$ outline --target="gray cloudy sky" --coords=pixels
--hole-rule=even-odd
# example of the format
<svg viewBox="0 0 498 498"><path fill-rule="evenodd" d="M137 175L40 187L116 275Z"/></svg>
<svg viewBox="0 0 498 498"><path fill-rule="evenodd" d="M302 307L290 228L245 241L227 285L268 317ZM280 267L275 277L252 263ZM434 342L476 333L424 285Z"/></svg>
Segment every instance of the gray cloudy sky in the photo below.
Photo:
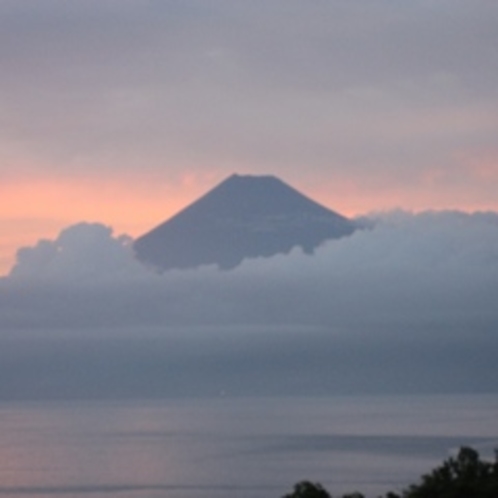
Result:
<svg viewBox="0 0 498 498"><path fill-rule="evenodd" d="M0 231L0 266L5 274L13 263L16 248L56 234L63 227L82 220L101 221L135 237L171 215L231 173L275 174L333 209L349 215L396 207L419 210L428 208L497 209L498 168L497 163L498 5L494 0L421 0L416 2L381 0L337 1L141 0L22 0L0 0L0 115Z"/></svg>
<svg viewBox="0 0 498 498"><path fill-rule="evenodd" d="M309 392L397 390L495 390L498 277L498 57L498 3L494 0L356 0L266 1L218 0L0 0L0 275L11 275L0 279L0 397L47 396L189 393L208 394L226 389L243 392ZM331 208L349 216L384 211L375 227L322 247L312 259L300 253L247 262L230 273L207 268L158 276L147 273L130 256L130 239L150 229L232 174L273 174Z"/></svg>
<svg viewBox="0 0 498 498"><path fill-rule="evenodd" d="M154 275L132 259L128 239L114 236L109 228L96 224L81 224L64 230L55 241L45 240L19 253L18 262L10 277L0 280L0 366L0 397L130 396L176 394L212 395L224 391L236 394L270 394L360 392L464 392L495 391L498 311L498 215L492 213L471 215L459 212L428 212L417 215L399 211L380 216L373 228L357 232L349 237L327 243L311 257L298 250L272 258L248 260L231 272L211 267Z"/></svg>
<svg viewBox="0 0 498 498"><path fill-rule="evenodd" d="M41 240L35 246L20 250L17 263L9 277L0 280L4 298L0 316L2 323L16 328L62 326L72 328L94 326L144 324L164 326L173 325L285 325L294 324L342 329L346 327L366 328L377 323L384 326L414 323L421 325L430 321L452 324L479 321L492 325L497 318L496 301L498 294L498 215L493 213L467 214L460 212L427 212L415 215L398 211L378 216L373 228L356 231L352 236L327 242L310 257L297 248L287 255L246 260L232 271L222 271L213 265L191 270L172 270L160 275L149 271L134 259L128 237L113 235L111 228L98 224L79 224L63 230L55 240Z"/></svg>

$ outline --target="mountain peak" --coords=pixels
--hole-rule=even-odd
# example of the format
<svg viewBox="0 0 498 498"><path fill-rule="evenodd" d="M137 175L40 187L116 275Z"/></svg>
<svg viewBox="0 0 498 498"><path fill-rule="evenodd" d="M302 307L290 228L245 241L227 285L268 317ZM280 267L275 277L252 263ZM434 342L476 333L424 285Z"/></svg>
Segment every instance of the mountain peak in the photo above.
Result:
<svg viewBox="0 0 498 498"><path fill-rule="evenodd" d="M350 235L357 228L350 220L318 204L274 176L258 176L233 174L196 201L168 220L136 240L134 246L136 255L139 260L162 271L174 268L188 268L208 264L215 264L224 269L234 268L246 258L267 257L280 253L288 253L294 246L300 246L307 252L311 252L325 240Z"/></svg>

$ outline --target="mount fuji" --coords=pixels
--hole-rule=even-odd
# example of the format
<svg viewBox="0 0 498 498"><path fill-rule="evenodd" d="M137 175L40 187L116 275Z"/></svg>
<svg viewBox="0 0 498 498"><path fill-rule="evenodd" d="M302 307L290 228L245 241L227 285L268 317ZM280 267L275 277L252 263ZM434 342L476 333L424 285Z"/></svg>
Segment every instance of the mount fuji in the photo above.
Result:
<svg viewBox="0 0 498 498"><path fill-rule="evenodd" d="M310 199L274 176L244 176L233 174L206 194L171 218L134 241L135 256L143 263L161 272L173 269L184 269L213 264L227 270L236 267L246 258L268 257L278 254L287 253L295 247L300 247L309 255L324 241L351 235L358 227L354 222Z"/></svg>

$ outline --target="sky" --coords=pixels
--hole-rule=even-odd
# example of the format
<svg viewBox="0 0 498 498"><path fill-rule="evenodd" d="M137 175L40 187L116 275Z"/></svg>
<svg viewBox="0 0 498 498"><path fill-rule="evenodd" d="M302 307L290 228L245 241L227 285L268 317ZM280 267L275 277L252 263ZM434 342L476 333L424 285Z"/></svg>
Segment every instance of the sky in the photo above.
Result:
<svg viewBox="0 0 498 498"><path fill-rule="evenodd" d="M493 0L421 0L416 2L383 0L338 1L146 0L0 0L0 253L0 275L10 272L18 247L35 245L40 238L54 240L63 228L81 222L100 222L134 238L165 220L231 174L273 174L332 209L349 216L398 208L414 211L455 209L467 212L498 210L498 106L498 3Z"/></svg>
<svg viewBox="0 0 498 498"><path fill-rule="evenodd" d="M395 211L372 218L370 227L322 245L310 256L297 247L291 253L246 260L233 270L219 270L215 265L157 274L142 266L132 255L129 238L116 235L107 225L82 223L66 228L54 240L44 240L19 252L16 265L10 276L0 280L0 399L92 398L245 395L305 395L404 393L475 393L496 392L498 337L496 333L498 321L498 214L454 211L414 213Z"/></svg>
<svg viewBox="0 0 498 498"><path fill-rule="evenodd" d="M347 1L131 0L0 0L0 394L0 398L102 397L184 395L385 392L496 392L498 261L498 57L498 3L494 0ZM368 223L348 237L327 242L309 256L297 248L286 254L247 260L233 270L223 271L213 266L155 274L134 259L131 241L185 207L231 174L274 175L329 208Z"/></svg>

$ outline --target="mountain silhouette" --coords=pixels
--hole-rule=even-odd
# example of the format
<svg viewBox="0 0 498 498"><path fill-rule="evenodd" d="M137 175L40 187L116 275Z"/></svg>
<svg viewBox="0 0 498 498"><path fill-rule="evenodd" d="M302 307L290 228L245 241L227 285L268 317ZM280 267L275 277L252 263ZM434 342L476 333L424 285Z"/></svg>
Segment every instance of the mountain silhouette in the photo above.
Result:
<svg viewBox="0 0 498 498"><path fill-rule="evenodd" d="M248 176L232 175L199 199L162 224L137 239L134 244L135 255L143 263L160 271L191 268L213 263L224 269L234 268L247 258L268 257L281 253L287 253L297 245L310 254L324 241L350 235L357 227L352 221L320 205L273 176Z"/></svg>

